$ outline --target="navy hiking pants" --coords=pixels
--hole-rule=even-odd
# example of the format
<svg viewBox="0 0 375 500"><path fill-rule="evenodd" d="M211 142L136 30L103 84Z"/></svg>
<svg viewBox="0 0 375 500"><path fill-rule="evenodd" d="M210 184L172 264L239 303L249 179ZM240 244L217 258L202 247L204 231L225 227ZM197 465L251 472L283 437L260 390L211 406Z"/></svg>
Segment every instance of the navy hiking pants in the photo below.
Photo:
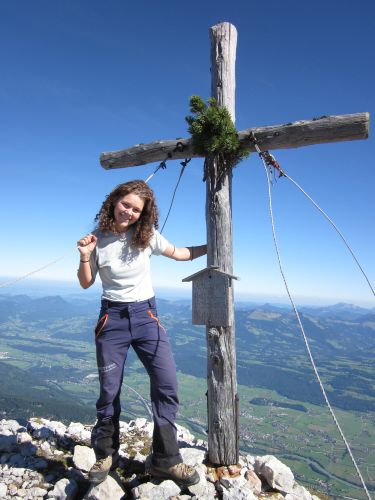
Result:
<svg viewBox="0 0 375 500"><path fill-rule="evenodd" d="M160 467L170 467L182 461L177 442L175 422L178 405L176 369L168 337L157 316L155 298L147 300L129 303L111 302L103 299L99 318L95 331L96 350L100 384L100 396L96 404L97 412L97 422L92 433L92 442L97 458L103 458L119 450L119 420L121 411L120 398L124 367L129 347L132 346L150 376L150 391L154 422L153 445L153 464Z"/></svg>

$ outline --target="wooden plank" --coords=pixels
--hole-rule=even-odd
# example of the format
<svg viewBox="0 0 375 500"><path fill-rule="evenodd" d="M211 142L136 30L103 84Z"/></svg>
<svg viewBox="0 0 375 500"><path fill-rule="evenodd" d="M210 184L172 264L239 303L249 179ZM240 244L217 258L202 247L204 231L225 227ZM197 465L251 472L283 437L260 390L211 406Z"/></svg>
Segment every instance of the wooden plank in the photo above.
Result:
<svg viewBox="0 0 375 500"><path fill-rule="evenodd" d="M218 271L202 274L194 279L193 283L192 304L192 323L198 325L219 326L223 326L227 327L232 325L233 317L230 310L231 303L230 299L231 295L231 287L232 279L227 275Z"/></svg>
<svg viewBox="0 0 375 500"><path fill-rule="evenodd" d="M258 140L260 148L264 150L286 149L295 148L317 144L352 140L367 139L369 135L369 112L352 114L328 116L310 120L302 120L280 125L248 128L239 132L239 137L243 149L251 152L256 151L248 139L253 131ZM100 157L100 162L103 168L108 169L132 167L154 162L160 162L166 159L181 159L200 156L193 152L190 137L181 139L156 141L148 144L138 144L126 149L110 152L103 152Z"/></svg>
<svg viewBox="0 0 375 500"><path fill-rule="evenodd" d="M238 463L238 438L236 400L237 389L235 341L234 332L234 312L233 289L230 285L231 280L226 278L218 291L225 297L229 326L207 325L206 330L207 347L208 415L208 449L209 461L214 464L229 465ZM219 157L209 156L205 161L206 185L207 259L207 266L217 266L226 273L233 275L232 252L232 212L231 205L232 173L226 169ZM211 93L220 105L226 106L234 122L235 96L235 60L237 32L234 26L228 23L222 23L212 27L210 31L211 45Z"/></svg>
<svg viewBox="0 0 375 500"><path fill-rule="evenodd" d="M194 325L223 326L232 326L233 317L230 313L230 286L232 280L225 275L216 273L201 275L193 282L192 321Z"/></svg>

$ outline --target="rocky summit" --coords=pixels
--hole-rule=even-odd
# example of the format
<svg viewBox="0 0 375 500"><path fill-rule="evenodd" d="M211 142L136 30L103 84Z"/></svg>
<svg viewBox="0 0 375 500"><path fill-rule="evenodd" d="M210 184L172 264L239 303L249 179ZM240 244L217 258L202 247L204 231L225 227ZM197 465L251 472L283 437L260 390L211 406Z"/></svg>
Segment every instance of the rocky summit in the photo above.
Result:
<svg viewBox="0 0 375 500"><path fill-rule="evenodd" d="M95 456L90 444L91 426L73 422L69 425L41 418L32 418L28 421L0 420L0 498L4 499L107 500L131 499L138 500L178 500L197 499L250 500L260 498L295 500L319 500L318 496L313 495L295 481L292 470L273 456L241 456L238 464L227 467L211 467L206 460L208 443L197 439L185 428L178 426L178 438L184 462L197 468L201 482L182 491L172 480L154 480L148 475L149 455L153 429L153 423L141 418L128 422L120 422L121 442L119 467L109 475L105 481L98 485L89 485L88 472L95 461Z"/></svg>

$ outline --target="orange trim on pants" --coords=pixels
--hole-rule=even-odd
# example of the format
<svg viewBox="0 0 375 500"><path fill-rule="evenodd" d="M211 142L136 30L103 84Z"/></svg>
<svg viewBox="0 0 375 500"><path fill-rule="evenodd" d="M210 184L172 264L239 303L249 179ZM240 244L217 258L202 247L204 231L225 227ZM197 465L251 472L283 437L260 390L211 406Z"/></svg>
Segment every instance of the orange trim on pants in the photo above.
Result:
<svg viewBox="0 0 375 500"><path fill-rule="evenodd" d="M160 322L159 318L154 315L150 309L147 310L149 316L157 322L159 327L163 329L165 332L165 329L161 323Z"/></svg>

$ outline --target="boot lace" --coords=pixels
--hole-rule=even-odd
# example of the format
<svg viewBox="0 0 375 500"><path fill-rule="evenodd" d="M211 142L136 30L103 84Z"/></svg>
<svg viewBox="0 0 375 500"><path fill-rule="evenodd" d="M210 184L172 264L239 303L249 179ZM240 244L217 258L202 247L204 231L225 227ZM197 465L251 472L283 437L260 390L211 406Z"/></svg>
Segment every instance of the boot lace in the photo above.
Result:
<svg viewBox="0 0 375 500"><path fill-rule="evenodd" d="M184 463L179 463L174 466L173 469L176 474L177 475L183 478L186 478L191 476L195 473L195 469L192 467Z"/></svg>

